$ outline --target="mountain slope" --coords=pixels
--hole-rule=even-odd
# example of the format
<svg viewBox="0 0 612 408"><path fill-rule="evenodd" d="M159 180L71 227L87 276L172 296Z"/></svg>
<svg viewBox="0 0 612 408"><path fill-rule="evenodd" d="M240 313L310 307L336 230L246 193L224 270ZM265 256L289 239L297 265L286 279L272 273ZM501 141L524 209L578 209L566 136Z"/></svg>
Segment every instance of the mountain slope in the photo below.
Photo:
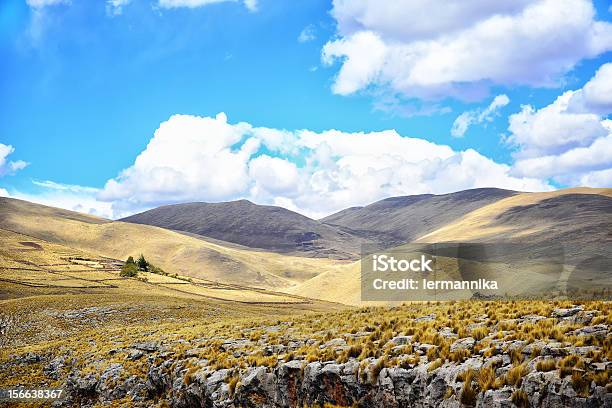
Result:
<svg viewBox="0 0 612 408"><path fill-rule="evenodd" d="M585 260L598 256L609 256L612 243L612 189L594 189L578 188L545 193L520 194L483 207L435 231L420 238L419 242L444 242L448 241L463 242L521 242L530 244L532 253L552 252L552 246L558 246L562 250L565 263L575 265Z"/></svg>
<svg viewBox="0 0 612 408"><path fill-rule="evenodd" d="M410 242L425 234L429 233L446 224L453 221L474 210L481 207L516 194L512 191L492 188L482 188L441 195L435 195L429 194L388 198L360 208L350 208L324 218L321 221L367 239L375 241L383 248L393 247L403 243Z"/></svg>
<svg viewBox="0 0 612 408"><path fill-rule="evenodd" d="M518 193L475 210L421 237L416 242L438 243L443 242L486 243L528 243L529 253L509 254L512 259L518 258L528 266L524 269L519 269L506 284L517 289L533 287L530 272L534 269L529 266L530 259L562 248L564 273L568 286L599 287L612 285L612 267L609 249L612 245L612 189L577 188L544 193ZM289 293L298 293L303 296L315 296L320 299L340 301L349 304L360 304L360 272L359 261L349 265L325 272L290 289Z"/></svg>
<svg viewBox="0 0 612 408"><path fill-rule="evenodd" d="M194 203L167 205L127 217L121 220L132 223L152 225L173 230L187 232L255 248L264 249L282 253L293 253L311 256L341 258L354 258L358 255L360 245L364 239L281 207L257 205L247 200L216 203Z"/></svg>
<svg viewBox="0 0 612 408"><path fill-rule="evenodd" d="M226 283L247 285L271 289L284 288L306 280L325 270L332 269L344 262L335 260L288 256L215 243L158 227L121 222L115 222L70 211L57 209L10 198L0 198L0 228L62 245L116 259L126 259L129 255L138 256L141 252L152 262L168 272Z"/></svg>

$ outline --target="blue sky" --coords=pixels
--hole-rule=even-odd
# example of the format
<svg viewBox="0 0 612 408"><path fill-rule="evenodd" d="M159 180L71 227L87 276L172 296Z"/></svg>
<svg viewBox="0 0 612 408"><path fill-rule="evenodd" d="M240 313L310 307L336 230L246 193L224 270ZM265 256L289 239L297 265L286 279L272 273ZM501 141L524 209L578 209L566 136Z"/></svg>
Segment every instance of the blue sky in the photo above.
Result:
<svg viewBox="0 0 612 408"><path fill-rule="evenodd" d="M607 148L609 103L582 89L612 57L612 14L606 1L568 0L564 2L518 1L511 7L483 12L478 0L470 0L448 17L415 2L380 2L375 11L369 1L242 1L170 0L92 1L74 0L3 0L0 4L0 143L6 146L0 181L3 194L115 217L167 202L197 200L213 201L246 197L262 203L282 205L317 217L349 205L363 204L391 194L441 193L469 187L490 186L533 190L582 185L611 187L610 159L600 159L591 167L569 163L567 158L597 143ZM227 145L193 158L193 166L159 165L163 180L147 178L155 164L136 165L136 157L163 162L148 146L160 124L179 114L211 119L224 111L228 130L243 121L250 126L236 139L224 139L204 124L198 137L226 140ZM331 129L342 131L349 141L364 135L368 142L402 150L422 149L402 140L396 145L392 137L370 133L394 129L400 137L422 139L432 144L419 151L426 163L404 155L395 161L392 149L374 156L329 142ZM241 187L225 189L223 167L198 166L202 160L217 164L225 150L236 152L251 138L259 143L236 168L243 173L231 181ZM573 130L564 142L540 142L551 135L534 136L544 120L567 124ZM549 38L530 37L528 7L551 16ZM185 145L167 154L206 148L170 126L161 137ZM295 147L291 153L260 135L263 129L288 130L287 144ZM410 31L397 24L403 12L416 19L421 12L433 21ZM555 100L567 90L582 92L565 106L556 110ZM450 133L459 115L472 120L463 135ZM604 71L592 87L604 95L609 79ZM555 8L567 7L577 21L554 17ZM486 40L499 34L505 37L496 53ZM406 56L417 44L425 44L423 54L415 58ZM467 63L457 50L472 50L476 63ZM451 150L428 159L428 151L445 145ZM504 104L486 111L497 95L506 95ZM313 146L301 129L325 140ZM472 163L462 153L471 149L481 155ZM353 182L368 173L365 191ZM500 177L480 179L479 173L490 171ZM407 181L392 180L388 174L404 174ZM499 17L499 31L486 33ZM488 169L487 159L504 168ZM547 117L547 107L562 119ZM503 48L522 50L503 55ZM534 107L532 112L523 111L524 104ZM435 43L448 48L438 53ZM327 148L332 159L322 160ZM218 195L211 186L228 193ZM578 99L587 101L576 109Z"/></svg>

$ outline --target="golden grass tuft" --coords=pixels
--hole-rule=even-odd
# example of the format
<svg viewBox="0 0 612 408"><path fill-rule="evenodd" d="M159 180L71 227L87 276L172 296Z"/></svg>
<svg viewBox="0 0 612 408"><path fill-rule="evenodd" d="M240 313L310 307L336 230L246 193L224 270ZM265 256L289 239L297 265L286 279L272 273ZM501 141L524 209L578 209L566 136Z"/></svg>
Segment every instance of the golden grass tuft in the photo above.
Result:
<svg viewBox="0 0 612 408"><path fill-rule="evenodd" d="M239 386L239 376L237 375L233 375L227 380L229 395L232 396L236 393L235 392Z"/></svg>
<svg viewBox="0 0 612 408"><path fill-rule="evenodd" d="M546 358L546 359L538 361L536 364L536 369L537 371L546 372L556 369L556 361L552 358Z"/></svg>
<svg viewBox="0 0 612 408"><path fill-rule="evenodd" d="M489 329L485 326L481 326L483 327L478 327L472 330L471 335L475 340L479 341L481 340L489 334Z"/></svg>
<svg viewBox="0 0 612 408"><path fill-rule="evenodd" d="M590 380L589 376L582 372L578 371L574 371L571 376L572 387L580 397L588 397L590 393L591 380Z"/></svg>
<svg viewBox="0 0 612 408"><path fill-rule="evenodd" d="M442 366L444 362L443 359L439 358L429 364L427 369L429 373L430 372L435 370Z"/></svg>
<svg viewBox="0 0 612 408"><path fill-rule="evenodd" d="M528 373L528 368L524 363L519 365L515 366L508 371L505 378L505 382L509 385L520 386L523 377Z"/></svg>
<svg viewBox="0 0 612 408"><path fill-rule="evenodd" d="M468 370L465 374L464 379L464 383L461 391L460 398L460 402L465 405L470 406L474 406L476 402L477 390L473 387L472 382L474 377L474 373L472 370Z"/></svg>
<svg viewBox="0 0 612 408"><path fill-rule="evenodd" d="M528 408L529 406L528 396L526 392L520 389L518 390L513 391L511 398L511 400L517 407L522 408Z"/></svg>
<svg viewBox="0 0 612 408"><path fill-rule="evenodd" d="M492 366L488 365L489 366L482 367L478 372L477 376L477 380L480 390L484 392L490 389L495 389L495 381L496 379L495 370Z"/></svg>

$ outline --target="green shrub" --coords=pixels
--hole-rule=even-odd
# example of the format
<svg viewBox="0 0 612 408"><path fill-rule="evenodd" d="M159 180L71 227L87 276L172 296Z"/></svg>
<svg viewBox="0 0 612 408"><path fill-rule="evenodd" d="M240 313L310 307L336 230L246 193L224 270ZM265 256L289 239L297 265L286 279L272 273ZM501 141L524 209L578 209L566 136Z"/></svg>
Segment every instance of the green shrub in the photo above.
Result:
<svg viewBox="0 0 612 408"><path fill-rule="evenodd" d="M136 263L137 263L138 269L147 272L149 268L149 264L144 257L144 256L145 255L141 254Z"/></svg>
<svg viewBox="0 0 612 408"><path fill-rule="evenodd" d="M138 274L139 269L138 268L135 263L127 263L122 266L120 273L120 276L125 277L136 277Z"/></svg>
<svg viewBox="0 0 612 408"><path fill-rule="evenodd" d="M168 275L163 269L154 265L150 263L148 263L148 269L150 273L152 273L160 275Z"/></svg>

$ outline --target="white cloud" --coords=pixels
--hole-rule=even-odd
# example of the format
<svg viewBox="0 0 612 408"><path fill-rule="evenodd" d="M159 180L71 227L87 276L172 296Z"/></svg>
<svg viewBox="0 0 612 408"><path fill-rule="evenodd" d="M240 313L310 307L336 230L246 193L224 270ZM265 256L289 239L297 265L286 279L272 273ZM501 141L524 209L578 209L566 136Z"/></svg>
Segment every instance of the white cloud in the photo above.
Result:
<svg viewBox="0 0 612 408"><path fill-rule="evenodd" d="M608 63L601 66L597 71L593 78L588 81L581 90L575 92L569 104L569 110L575 112L583 112L594 113L602 115L607 115L612 113L612 63Z"/></svg>
<svg viewBox="0 0 612 408"><path fill-rule="evenodd" d="M451 129L451 135L455 137L463 137L469 127L475 124L479 124L485 122L491 122L500 109L508 104L510 101L507 95L503 94L495 97L489 106L482 110L478 109L464 112L456 118Z"/></svg>
<svg viewBox="0 0 612 408"><path fill-rule="evenodd" d="M175 115L160 125L147 147L135 160L134 165L123 171L118 177L107 182L105 188L100 194L101 199L117 200L127 206L173 200L187 200L199 196L214 200L220 200L238 195L248 188L248 159L259 142L255 139L244 140L245 135L251 128L250 124L242 123L229 125L224 114L220 114L215 118L203 118L186 115Z"/></svg>
<svg viewBox="0 0 612 408"><path fill-rule="evenodd" d="M235 2L238 0L159 0L158 5L163 8L196 8L212 4L226 2ZM244 0L243 2L245 6L249 11L254 12L258 10L258 4L257 0Z"/></svg>
<svg viewBox="0 0 612 408"><path fill-rule="evenodd" d="M37 180L33 180L32 183L37 186L52 190L59 191L65 191L75 193L98 193L99 189L84 186L60 183L55 182L48 180L39 181Z"/></svg>
<svg viewBox="0 0 612 408"><path fill-rule="evenodd" d="M509 129L511 133L506 140L517 148L515 155L517 159L513 167L513 173L520 176L550 178L567 185L597 184L605 180L604 175L608 174L607 170L612 168L612 121L604 118L612 112L612 97L609 92L612 82L612 64L603 64L594 76L583 88L573 91L568 91L559 96L553 103L540 109L529 106L523 106L521 112L509 116Z"/></svg>
<svg viewBox="0 0 612 408"><path fill-rule="evenodd" d="M557 176L558 179L573 184L571 181L577 177L575 175L594 170L606 169L612 167L612 134L608 134L607 136L596 139L593 143L588 146L569 149L557 155L550 155L523 159L516 162L515 167L517 174L526 175L535 175L546 178Z"/></svg>
<svg viewBox="0 0 612 408"><path fill-rule="evenodd" d="M298 170L295 164L284 159L262 155L252 159L249 163L249 175L255 184L251 190L251 195L258 195L270 193L275 194L290 194L295 191L298 183Z"/></svg>
<svg viewBox="0 0 612 408"><path fill-rule="evenodd" d="M127 5L132 1L130 0L107 0L106 5L106 10L108 15L113 16L121 15L123 11L123 7Z"/></svg>
<svg viewBox="0 0 612 408"><path fill-rule="evenodd" d="M311 24L307 26L300 32L300 33L298 37L298 42L303 43L311 41L315 39L316 38L314 26Z"/></svg>
<svg viewBox="0 0 612 408"><path fill-rule="evenodd" d="M35 194L14 191L10 196L11 198L15 198L53 207L61 208L73 211L94 215L105 218L114 218L115 214L112 207L112 203L101 201L95 198L95 194L87 193L79 193L68 191L62 191L50 190Z"/></svg>
<svg viewBox="0 0 612 408"><path fill-rule="evenodd" d="M221 201L247 197L259 203L282 205L312 216L322 216L349 206L366 204L388 196L425 193L442 193L470 188L490 186L521 190L545 190L551 188L548 184L535 178L511 176L509 166L497 163L472 150L459 151L418 138L404 137L392 130L367 133L347 133L335 130L316 132L305 130L292 131L254 127L247 123L229 124L224 113L213 117L175 115L160 125L145 150L138 155L133 165L122 171L117 178L109 180L96 199L112 203L114 217L165 203L187 201Z"/></svg>
<svg viewBox="0 0 612 408"><path fill-rule="evenodd" d="M381 69L386 61L388 52L387 47L377 34L369 31L363 31L355 34L347 39L342 39L326 43L323 49L322 57L323 63L329 65L333 63L336 58L343 57L343 63L338 75L332 87L334 93L345 95L353 93L361 89L366 88L369 84L378 82L381 75Z"/></svg>
<svg viewBox="0 0 612 408"><path fill-rule="evenodd" d="M607 131L603 125L599 115L591 113L575 113L568 110L569 103L577 91L567 91L556 99L552 104L538 110L529 105L523 106L521 112L509 116L509 129L511 133L509 142L520 147L518 157L538 157L543 155L560 153L576 147L583 147L588 145L598 138L606 135Z"/></svg>
<svg viewBox="0 0 612 408"><path fill-rule="evenodd" d="M29 163L22 160L12 161L8 161L8 156L12 154L15 150L12 145L7 145L0 143L0 176L11 175L20 170L24 169Z"/></svg>
<svg viewBox="0 0 612 408"><path fill-rule="evenodd" d="M589 0L548 0L497 2L478 0L440 3L423 1L334 0L332 14L338 23L339 38L328 42L322 50L322 60L329 65L339 59L341 66L332 88L334 93L346 95L373 87L387 89L391 92L424 99L437 99L449 96L468 100L479 99L486 95L491 85L504 85L555 86L580 60L598 55L612 49L612 24L596 20L594 7Z"/></svg>
<svg viewBox="0 0 612 408"><path fill-rule="evenodd" d="M112 203L101 201L95 198L100 189L75 185L65 184L46 180L44 181L33 181L33 184L38 187L38 191L34 192L24 192L14 189L10 192L3 188L0 188L0 196L24 200L48 206L60 208L94 215L106 218L113 218L115 215L112 207Z"/></svg>
<svg viewBox="0 0 612 408"><path fill-rule="evenodd" d="M580 178L579 185L591 187L604 187L609 188L612 184L612 168L598 171L589 172L585 174Z"/></svg>

